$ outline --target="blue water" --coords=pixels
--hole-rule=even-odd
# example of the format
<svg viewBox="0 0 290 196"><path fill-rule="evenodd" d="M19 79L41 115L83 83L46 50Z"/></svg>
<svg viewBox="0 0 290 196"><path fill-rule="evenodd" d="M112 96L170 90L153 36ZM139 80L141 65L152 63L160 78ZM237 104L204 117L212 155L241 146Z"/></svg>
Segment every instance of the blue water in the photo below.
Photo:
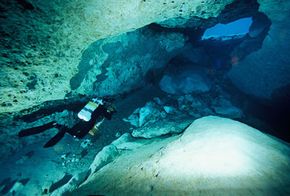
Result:
<svg viewBox="0 0 290 196"><path fill-rule="evenodd" d="M242 36L247 34L252 23L253 22L252 17L248 17L246 18L242 18L232 22L225 24L223 24L219 23L212 27L207 29L204 33L202 37L202 41L203 40L211 38L219 38L229 36L233 36L237 35Z"/></svg>

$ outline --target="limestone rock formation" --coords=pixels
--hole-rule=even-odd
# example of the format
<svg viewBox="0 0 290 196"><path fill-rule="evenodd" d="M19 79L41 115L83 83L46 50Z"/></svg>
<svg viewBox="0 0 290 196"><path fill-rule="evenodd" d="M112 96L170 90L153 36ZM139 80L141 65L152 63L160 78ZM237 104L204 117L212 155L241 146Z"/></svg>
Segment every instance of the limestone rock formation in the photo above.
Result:
<svg viewBox="0 0 290 196"><path fill-rule="evenodd" d="M242 123L224 118L209 116L194 121L185 131L182 135L160 140L152 140L149 144L145 144L141 147L131 151L124 152L114 161L108 164L93 174L78 188L69 194L115 194L119 193L128 194L132 194L136 193L141 194L188 194L203 193L219 195L230 194L274 194L278 192L283 195L289 193L290 182L289 175L290 149L289 145L280 141Z"/></svg>
<svg viewBox="0 0 290 196"><path fill-rule="evenodd" d="M194 16L202 18L216 17L222 11L225 6L234 1L232 0L213 2L211 0L195 1L174 1L164 0L160 1L144 0L122 0L118 1L114 0L101 1L97 0L82 1L74 0L46 0L42 1L34 0L29 0L25 1L3 1L0 3L1 13L0 21L1 27L1 42L0 47L1 57L0 106L0 113L9 112L14 112L29 108L49 100L63 99L72 90L69 81L78 72L77 68L83 51L91 44L97 40L116 35L137 29L154 22L161 22L170 18L178 17L189 18Z"/></svg>
<svg viewBox="0 0 290 196"><path fill-rule="evenodd" d="M188 72L189 73L184 73L180 75L176 76L164 75L161 81L160 82L160 87L164 92L172 94L183 94L198 93L202 93L210 91L210 87L202 76L197 74Z"/></svg>
<svg viewBox="0 0 290 196"><path fill-rule="evenodd" d="M78 66L78 72L70 81L71 86L73 93L77 93L85 95L99 95L97 96L121 94L142 86L145 82L144 78L149 70L160 68L165 66L168 61L177 54L179 50L183 47L187 38L182 33L156 33L148 28L144 28L139 30L114 37L100 40L91 45L84 53L82 56L82 60Z"/></svg>
<svg viewBox="0 0 290 196"><path fill-rule="evenodd" d="M241 118L243 116L243 112L237 107L233 105L232 104L229 100L224 98L225 97L217 97L213 102L213 110L217 113L215 114L221 115L225 117L237 119L235 118Z"/></svg>
<svg viewBox="0 0 290 196"><path fill-rule="evenodd" d="M144 107L138 108L126 119L122 119L126 122L128 122L135 127L141 127L149 123L153 123L157 121L159 119L166 116L166 114L156 103L152 102L147 102Z"/></svg>
<svg viewBox="0 0 290 196"><path fill-rule="evenodd" d="M183 118L177 118L179 119L174 119L174 121L166 120L159 120L158 122L133 130L132 135L133 137L140 138L145 138L147 139L159 137L163 136L170 135L178 134L184 131L184 129L192 122L188 120L184 120Z"/></svg>
<svg viewBox="0 0 290 196"><path fill-rule="evenodd" d="M210 91L211 85L210 81L207 76L204 68L198 64L181 63L182 61L178 63L176 62L167 65L167 69L164 74L159 83L161 90L167 93L172 94L187 94L196 93L194 94L205 93ZM202 56L206 56L206 54L201 52L197 50L197 51L191 53L193 54L197 52ZM182 57L186 57L186 55L190 55L186 52L182 53ZM202 59L195 60L199 63L203 61Z"/></svg>

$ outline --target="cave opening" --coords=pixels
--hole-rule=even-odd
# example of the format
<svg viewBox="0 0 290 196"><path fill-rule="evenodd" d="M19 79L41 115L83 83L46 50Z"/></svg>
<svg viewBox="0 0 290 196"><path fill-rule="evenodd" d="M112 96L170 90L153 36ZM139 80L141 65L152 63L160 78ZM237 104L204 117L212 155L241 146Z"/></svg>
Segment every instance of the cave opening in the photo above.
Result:
<svg viewBox="0 0 290 196"><path fill-rule="evenodd" d="M201 40L212 39L220 39L222 40L231 39L244 37L245 35L249 33L250 27L253 21L252 22L252 17L246 17L248 18L243 18L224 24L217 24L214 26L210 28L206 29L206 30L202 36Z"/></svg>

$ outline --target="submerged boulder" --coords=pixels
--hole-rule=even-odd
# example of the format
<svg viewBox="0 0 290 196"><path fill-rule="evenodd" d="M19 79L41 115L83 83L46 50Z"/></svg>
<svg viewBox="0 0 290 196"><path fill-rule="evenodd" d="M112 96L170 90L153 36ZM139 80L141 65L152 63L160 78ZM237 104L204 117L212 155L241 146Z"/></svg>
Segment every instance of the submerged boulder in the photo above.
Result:
<svg viewBox="0 0 290 196"><path fill-rule="evenodd" d="M213 109L216 113L217 114L225 117L232 118L241 118L243 116L243 112L237 107L232 104L229 100L222 97L217 97L213 102L213 106L212 104Z"/></svg>
<svg viewBox="0 0 290 196"><path fill-rule="evenodd" d="M184 120L183 118L177 118L179 119L174 119L174 121L169 121L171 120L167 119L160 120L154 123L144 127L133 130L132 135L133 137L140 138L144 138L149 139L163 136L168 135L178 134L184 131L184 129L192 122L188 120Z"/></svg>
<svg viewBox="0 0 290 196"><path fill-rule="evenodd" d="M211 87L209 81L205 75L200 70L196 70L196 68L188 66L184 67L180 67L182 70L166 73L168 74L164 75L159 84L161 90L167 93L172 94L181 94L200 93L204 93L209 91Z"/></svg>
<svg viewBox="0 0 290 196"><path fill-rule="evenodd" d="M122 119L126 122L128 122L135 127L141 127L149 123L153 123L157 121L159 119L166 116L165 110L164 112L161 107L154 102L149 102L145 104L145 106L136 109L128 118L124 119Z"/></svg>
<svg viewBox="0 0 290 196"><path fill-rule="evenodd" d="M261 132L242 123L229 119L213 116L207 116L199 119L193 122L185 131L181 136L176 136L161 140L157 139L135 150L121 154L115 161L108 164L89 177L85 183L70 193L75 195L79 194L83 195L100 194L108 195L121 193L126 194L185 194L189 195L196 194L210 194L221 195L228 194L255 195L274 194L278 193L286 196L290 190L290 179L289 175L290 169L290 146L282 141Z"/></svg>

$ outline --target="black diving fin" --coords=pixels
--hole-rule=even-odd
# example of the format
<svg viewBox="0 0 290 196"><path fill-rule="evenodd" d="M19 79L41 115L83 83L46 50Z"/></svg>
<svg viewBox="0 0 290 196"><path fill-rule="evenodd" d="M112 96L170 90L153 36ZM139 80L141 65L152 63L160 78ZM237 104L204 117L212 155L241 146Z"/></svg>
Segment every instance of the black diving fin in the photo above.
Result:
<svg viewBox="0 0 290 196"><path fill-rule="evenodd" d="M43 132L48 129L55 127L55 122L51 122L40 126L34 127L27 129L21 130L18 134L19 137L23 137L32 135L37 134Z"/></svg>

